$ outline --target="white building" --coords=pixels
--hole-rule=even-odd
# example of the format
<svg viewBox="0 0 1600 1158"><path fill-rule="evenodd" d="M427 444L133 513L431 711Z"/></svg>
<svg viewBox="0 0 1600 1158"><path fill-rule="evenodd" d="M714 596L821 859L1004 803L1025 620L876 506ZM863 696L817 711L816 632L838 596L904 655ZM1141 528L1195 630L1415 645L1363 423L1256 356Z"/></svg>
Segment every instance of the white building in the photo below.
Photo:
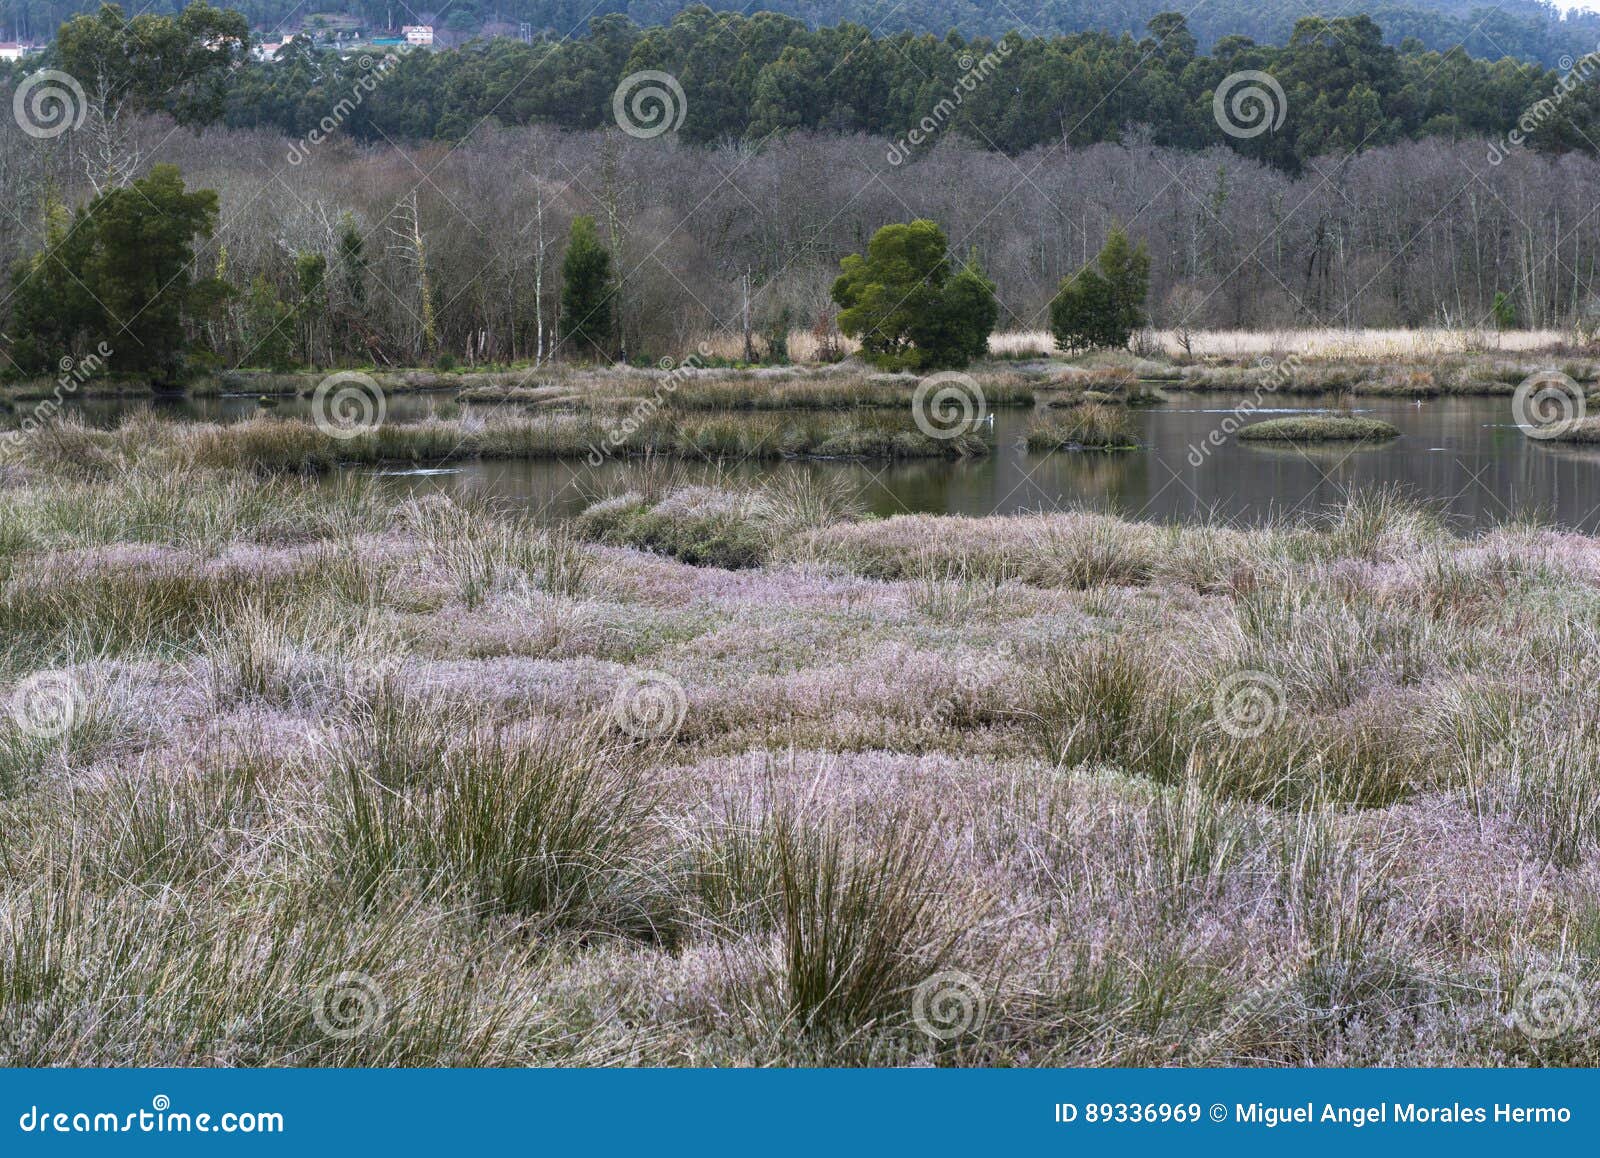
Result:
<svg viewBox="0 0 1600 1158"><path fill-rule="evenodd" d="M16 42L0 42L0 61L7 62L14 62L20 60L31 51L31 46Z"/></svg>
<svg viewBox="0 0 1600 1158"><path fill-rule="evenodd" d="M292 42L300 34L291 32L280 41L266 41L258 42L251 47L251 57L258 61L269 62L274 60L278 51Z"/></svg>
<svg viewBox="0 0 1600 1158"><path fill-rule="evenodd" d="M407 25L402 27L402 33L407 43L414 46L432 46L434 42L434 28L430 25Z"/></svg>

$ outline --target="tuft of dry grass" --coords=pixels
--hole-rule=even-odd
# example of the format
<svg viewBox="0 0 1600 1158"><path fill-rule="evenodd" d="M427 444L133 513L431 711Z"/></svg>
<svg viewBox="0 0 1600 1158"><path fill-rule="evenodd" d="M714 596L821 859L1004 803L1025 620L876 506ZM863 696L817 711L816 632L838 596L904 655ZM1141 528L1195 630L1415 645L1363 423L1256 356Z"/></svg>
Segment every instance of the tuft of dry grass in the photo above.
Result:
<svg viewBox="0 0 1600 1158"><path fill-rule="evenodd" d="M1136 425L1126 408L1094 402L1087 402L1064 412L1058 410L1050 411L1048 418L1032 422L1025 436L1028 451L1039 453L1061 450L1091 450L1108 451L1137 449L1141 444Z"/></svg>

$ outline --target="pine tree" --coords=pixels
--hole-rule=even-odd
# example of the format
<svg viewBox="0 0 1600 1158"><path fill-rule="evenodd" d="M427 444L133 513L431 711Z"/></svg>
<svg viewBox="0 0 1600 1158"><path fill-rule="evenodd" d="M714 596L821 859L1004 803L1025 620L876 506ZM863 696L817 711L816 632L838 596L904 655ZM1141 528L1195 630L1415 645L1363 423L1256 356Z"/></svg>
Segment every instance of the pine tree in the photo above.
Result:
<svg viewBox="0 0 1600 1158"><path fill-rule="evenodd" d="M883 369L923 369L958 368L987 351L987 338L999 316L993 286L972 263L954 276L950 275L946 236L935 222L922 220L881 227L869 242L867 255L848 255L841 263L842 273L832 287L832 299L842 308L837 322L844 333L860 338L864 356Z"/></svg>
<svg viewBox="0 0 1600 1158"><path fill-rule="evenodd" d="M1122 227L1114 226L1095 263L1064 280L1051 306L1052 330L1059 348L1070 353L1093 349L1125 347L1134 331L1145 325L1145 303L1148 292L1150 259L1143 244L1133 245Z"/></svg>
<svg viewBox="0 0 1600 1158"><path fill-rule="evenodd" d="M210 238L217 219L218 194L211 190L188 191L176 166L154 165L146 177L103 192L73 214L69 228L63 211L52 210L44 252L18 266L14 275L13 326L32 339L13 348L10 357L30 373L54 367L61 356L106 343L114 350L117 370L142 374L155 386L174 385L181 379L190 345L189 326L212 312L224 293L214 278L193 278L196 238Z"/></svg>
<svg viewBox="0 0 1600 1158"><path fill-rule="evenodd" d="M563 283L561 293L561 339L571 357L608 359L612 340L613 278L611 254L600 240L594 217L580 216L573 219L563 266Z"/></svg>
<svg viewBox="0 0 1600 1158"><path fill-rule="evenodd" d="M291 367L293 359L293 309L280 300L275 290L263 276L257 275L253 280L245 299L245 326L243 363L253 366L262 366L275 370L285 370Z"/></svg>

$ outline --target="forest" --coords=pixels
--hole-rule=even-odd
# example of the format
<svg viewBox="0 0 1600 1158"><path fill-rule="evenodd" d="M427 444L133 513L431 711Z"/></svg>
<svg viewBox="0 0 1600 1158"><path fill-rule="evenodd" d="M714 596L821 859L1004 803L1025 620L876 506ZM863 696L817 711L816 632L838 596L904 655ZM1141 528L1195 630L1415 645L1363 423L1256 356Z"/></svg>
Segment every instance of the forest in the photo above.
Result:
<svg viewBox="0 0 1600 1158"><path fill-rule="evenodd" d="M1224 143L1247 155L1293 170L1315 155L1426 137L1497 136L1558 85L1558 73L1529 63L1387 46L1380 27L1365 17L1302 20L1282 48L1229 36L1206 56L1182 14L1157 15L1143 38L1093 32L1046 40L1009 34L1001 41L920 35L873 36L867 28L848 24L814 30L781 16L714 13L702 7L682 14L664 28L640 28L618 17L595 20L587 36L553 46L501 39L447 52L409 54L345 122L342 130L362 140L457 140L487 118L506 125L541 123L586 130L609 122L612 92L623 78L646 69L671 73L684 90L687 111L678 134L689 142L760 141L795 129L900 137L992 56L993 64L955 110L945 131L1013 155L1044 144L1084 145L1121 140L1136 126L1157 144L1192 149ZM232 128L269 127L298 137L359 77L362 64L295 42L273 64L244 67L232 80L225 120ZM1283 88L1287 116L1276 132L1243 139L1226 134L1213 115L1213 94L1224 77L1243 70L1269 71ZM1580 86L1536 130L1530 144L1543 150L1592 149L1600 136L1600 100L1592 86Z"/></svg>
<svg viewBox="0 0 1600 1158"><path fill-rule="evenodd" d="M1424 48L1443 51L1460 44L1472 56L1492 59L1509 56L1556 66L1562 57L1578 58L1600 44L1600 15L1574 10L1567 13L1543 0L1513 0L1491 5L1479 0L1355 0L1354 4L1319 0L1287 0L1267 6L1236 0L1213 0L1186 13L1200 44L1207 48L1228 36L1244 35L1260 43L1283 44L1302 16L1369 16L1382 26L1391 45L1414 37ZM1048 37L1092 31L1140 36L1150 19L1171 7L1161 0L799 0L711 0L710 8L748 14L769 12L795 18L816 29L850 22L890 36L905 32L943 37L948 31L996 37L1013 30L1030 37ZM641 26L665 25L694 2L682 0L454 0L434 11L425 8L397 10L380 0L332 0L313 9L281 0L241 0L235 5L257 29L276 33L301 21L313 25L317 14L349 14L375 25L426 18L453 36L487 34L516 35L525 22L540 36L557 39L581 34L594 19L620 15ZM0 0L0 31L41 40L69 16L96 8L96 0ZM183 0L156 0L140 10L160 12L180 10Z"/></svg>

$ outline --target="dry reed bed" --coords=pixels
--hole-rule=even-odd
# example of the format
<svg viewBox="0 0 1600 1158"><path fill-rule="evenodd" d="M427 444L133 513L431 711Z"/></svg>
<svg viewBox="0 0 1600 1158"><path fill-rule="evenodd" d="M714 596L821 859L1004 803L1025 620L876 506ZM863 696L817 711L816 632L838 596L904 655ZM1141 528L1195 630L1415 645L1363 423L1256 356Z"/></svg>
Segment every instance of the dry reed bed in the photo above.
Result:
<svg viewBox="0 0 1600 1158"><path fill-rule="evenodd" d="M626 413L635 409L684 411L713 410L789 411L911 408L922 380L913 374L882 374L854 362L817 366L790 366L743 370L687 368L656 372L571 371L535 375L520 383L465 389L460 395L463 400ZM981 365L970 373L987 406L1028 406L1034 404L1038 377Z"/></svg>
<svg viewBox="0 0 1600 1158"><path fill-rule="evenodd" d="M82 474L106 479L132 467L148 465L191 471L254 471L262 474L327 473L344 466L392 464L437 464L469 459L603 459L646 456L699 461L719 459L766 460L785 458L899 459L981 457L993 449L981 433L969 430L948 438L925 434L905 416L858 415L652 415L640 421L605 420L593 415L558 413L523 416L493 414L342 430L310 421L265 415L230 424L163 422L147 414L130 417L111 430L93 429L72 418L48 425L28 437L25 454L33 463L56 463Z"/></svg>
<svg viewBox="0 0 1600 1158"><path fill-rule="evenodd" d="M568 527L541 528L479 506L150 463L116 468L88 453L41 459L0 495L0 691L6 702L42 673L65 673L75 696L69 727L45 737L0 717L0 1004L11 1028L0 1054L22 1064L1595 1064L1593 1033L1534 1040L1506 1024L1508 1004L1529 973L1554 969L1593 989L1600 962L1600 715L1587 706L1600 610L1600 542L1519 525L1465 542L1385 495L1354 502L1316 525L1260 530L1155 527L1086 514L864 521L847 493L797 484L736 494L653 484ZM913 1017L919 985L955 971L973 1012L962 1033L931 1037ZM643 674L683 696L679 726L642 735L619 699ZM676 559L726 540L742 545L741 570L693 566ZM1230 697L1242 672L1268 693L1267 728Z"/></svg>

